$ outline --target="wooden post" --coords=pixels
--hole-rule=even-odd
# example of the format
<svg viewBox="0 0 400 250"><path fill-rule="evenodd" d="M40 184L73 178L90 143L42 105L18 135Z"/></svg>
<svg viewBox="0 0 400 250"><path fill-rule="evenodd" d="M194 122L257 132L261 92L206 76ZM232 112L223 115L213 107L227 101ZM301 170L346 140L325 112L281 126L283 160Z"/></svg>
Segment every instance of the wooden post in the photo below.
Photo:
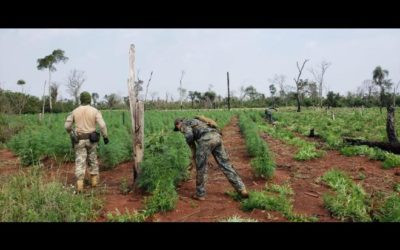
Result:
<svg viewBox="0 0 400 250"><path fill-rule="evenodd" d="M128 82L129 100L129 104L132 123L133 162L133 177L134 187L138 176L140 173L140 163L142 162L144 151L144 103L138 100L138 88L135 88L135 46L132 44L130 48L129 59L129 77Z"/></svg>
<svg viewBox="0 0 400 250"><path fill-rule="evenodd" d="M125 113L123 110L122 115L122 124L125 125Z"/></svg>
<svg viewBox="0 0 400 250"><path fill-rule="evenodd" d="M228 109L230 112L230 89L229 76L229 72L227 72L227 81L228 95Z"/></svg>
<svg viewBox="0 0 400 250"><path fill-rule="evenodd" d="M136 131L135 149L136 155L136 160L137 172L139 175L140 171L140 164L142 161L144 153L144 104L142 101L138 101L136 107L136 125L135 123Z"/></svg>
<svg viewBox="0 0 400 250"><path fill-rule="evenodd" d="M128 85L129 101L130 111L132 124L131 133L132 131L133 163L134 161L133 168L133 180L135 184L135 182L138 174L137 170L136 157L136 149L135 145L136 141L135 139L136 135L135 111L136 99L134 88L135 74L135 46L131 43L129 54L129 72Z"/></svg>

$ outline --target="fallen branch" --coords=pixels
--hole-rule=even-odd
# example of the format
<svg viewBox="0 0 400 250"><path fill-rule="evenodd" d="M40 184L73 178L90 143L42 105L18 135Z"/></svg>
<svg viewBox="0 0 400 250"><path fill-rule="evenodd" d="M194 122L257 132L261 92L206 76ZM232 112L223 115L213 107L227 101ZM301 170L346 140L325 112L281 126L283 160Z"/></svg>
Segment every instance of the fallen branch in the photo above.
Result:
<svg viewBox="0 0 400 250"><path fill-rule="evenodd" d="M304 194L314 197L319 198L319 195L314 194L309 192L305 192Z"/></svg>
<svg viewBox="0 0 400 250"><path fill-rule="evenodd" d="M346 143L350 145L365 145L371 147L376 147L381 149L387 151L391 152L395 154L400 154L400 143L378 142L380 141L368 141L359 139L349 138L346 137L342 140Z"/></svg>

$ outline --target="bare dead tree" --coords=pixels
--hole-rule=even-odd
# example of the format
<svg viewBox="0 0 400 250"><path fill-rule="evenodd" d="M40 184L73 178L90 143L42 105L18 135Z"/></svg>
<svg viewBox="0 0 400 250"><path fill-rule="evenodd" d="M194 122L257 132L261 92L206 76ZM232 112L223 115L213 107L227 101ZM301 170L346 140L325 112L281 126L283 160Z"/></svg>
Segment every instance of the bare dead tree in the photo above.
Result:
<svg viewBox="0 0 400 250"><path fill-rule="evenodd" d="M303 63L301 67L300 67L298 62L296 62L297 68L299 72L297 79L294 78L294 80L296 84L296 90L297 108L297 112L301 112L300 101L300 94L301 88L300 84L301 84L300 78L305 65L309 60L310 59L305 59Z"/></svg>
<svg viewBox="0 0 400 250"><path fill-rule="evenodd" d="M183 99L183 97L186 91L186 90L182 88L182 80L185 73L185 72L183 69L181 73L180 83L180 87L178 89L180 97L180 108L182 111L183 107L183 103L182 105Z"/></svg>
<svg viewBox="0 0 400 250"><path fill-rule="evenodd" d="M368 104L370 102L373 95L375 93L378 91L376 84L370 79L366 79L368 80L364 80L361 87L364 96L365 94L366 96Z"/></svg>
<svg viewBox="0 0 400 250"><path fill-rule="evenodd" d="M139 81L135 81L134 84L134 92L136 99L139 99L139 94L143 89L143 81L139 79L137 80ZM141 97L143 97L142 95Z"/></svg>
<svg viewBox="0 0 400 250"><path fill-rule="evenodd" d="M145 98L144 102L145 101L146 103L147 98L148 90L151 79L152 79L153 71L151 71L151 73L146 87Z"/></svg>
<svg viewBox="0 0 400 250"><path fill-rule="evenodd" d="M320 100L320 105L322 108L322 100L324 76L326 72L326 71L331 65L331 63L330 62L322 61L318 66L317 70L313 68L309 69L310 73L313 75L314 79L317 83L319 87L318 89L318 93Z"/></svg>
<svg viewBox="0 0 400 250"><path fill-rule="evenodd" d="M67 87L67 91L71 96L75 98L75 104L79 104L79 94L81 86L82 86L86 79L84 71L81 71L74 69L72 70L71 70L68 76L66 87Z"/></svg>
<svg viewBox="0 0 400 250"><path fill-rule="evenodd" d="M245 90L245 87L244 86L240 86L239 93L239 100L242 102L245 98L247 94Z"/></svg>
<svg viewBox="0 0 400 250"><path fill-rule="evenodd" d="M387 105L387 110L386 129L387 135L389 143L398 143L395 126L395 106L389 102Z"/></svg>
<svg viewBox="0 0 400 250"><path fill-rule="evenodd" d="M284 99L286 94L285 92L285 88L284 84L286 80L286 76L281 74L282 75L279 75L275 74L273 78L268 80L269 83L274 85L279 86L279 97L282 101Z"/></svg>
<svg viewBox="0 0 400 250"><path fill-rule="evenodd" d="M59 86L61 85L57 84L59 83L53 82L50 87L50 93L52 101L55 103L57 102L58 93L59 91Z"/></svg>
<svg viewBox="0 0 400 250"><path fill-rule="evenodd" d="M155 100L158 95L158 92L151 92L150 95L152 99L152 102Z"/></svg>

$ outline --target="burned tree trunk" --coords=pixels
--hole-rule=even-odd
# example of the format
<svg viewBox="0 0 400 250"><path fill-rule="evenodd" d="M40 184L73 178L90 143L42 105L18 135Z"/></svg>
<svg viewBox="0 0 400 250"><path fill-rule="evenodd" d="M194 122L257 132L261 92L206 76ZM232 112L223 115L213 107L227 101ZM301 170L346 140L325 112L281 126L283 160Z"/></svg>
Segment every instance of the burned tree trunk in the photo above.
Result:
<svg viewBox="0 0 400 250"><path fill-rule="evenodd" d="M305 59L303 63L301 67L300 67L298 62L296 62L297 67L299 72L297 79L294 79L294 80L296 84L296 92L297 108L297 112L301 112L300 93L301 95L300 87L301 89L300 82L300 78L305 65L309 60L310 59Z"/></svg>
<svg viewBox="0 0 400 250"><path fill-rule="evenodd" d="M344 142L350 145L365 145L371 147L376 147L396 154L400 154L400 143L397 142L393 143L386 142L368 141L358 139L350 138L344 138Z"/></svg>
<svg viewBox="0 0 400 250"><path fill-rule="evenodd" d="M312 129L310 129L309 137L315 137L315 131L313 127Z"/></svg>
<svg viewBox="0 0 400 250"><path fill-rule="evenodd" d="M299 93L296 93L297 108L297 112L301 112L301 108L300 99Z"/></svg>
<svg viewBox="0 0 400 250"><path fill-rule="evenodd" d="M389 143L398 143L398 140L396 135L395 124L395 107L394 109L393 105L389 104L387 107L387 117L386 126L387 138L388 136Z"/></svg>
<svg viewBox="0 0 400 250"><path fill-rule="evenodd" d="M387 109L386 132L387 132L388 142L367 141L358 139L350 138L344 138L344 142L351 145L364 145L372 147L376 147L396 154L400 154L400 144L398 140L396 135L395 124L395 119L394 115L395 113L395 109L392 104L388 104Z"/></svg>

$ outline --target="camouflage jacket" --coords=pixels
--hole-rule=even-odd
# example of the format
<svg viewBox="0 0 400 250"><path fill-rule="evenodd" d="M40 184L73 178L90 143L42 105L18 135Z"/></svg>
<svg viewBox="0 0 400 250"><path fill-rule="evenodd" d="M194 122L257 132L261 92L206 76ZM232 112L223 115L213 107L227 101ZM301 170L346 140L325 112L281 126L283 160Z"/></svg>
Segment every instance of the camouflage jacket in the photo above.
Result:
<svg viewBox="0 0 400 250"><path fill-rule="evenodd" d="M184 119L183 122L181 129L181 132L184 134L186 141L189 145L193 145L193 143L201 138L201 137L210 132L215 132L219 133L218 129L212 128L210 127L205 123L197 119Z"/></svg>

